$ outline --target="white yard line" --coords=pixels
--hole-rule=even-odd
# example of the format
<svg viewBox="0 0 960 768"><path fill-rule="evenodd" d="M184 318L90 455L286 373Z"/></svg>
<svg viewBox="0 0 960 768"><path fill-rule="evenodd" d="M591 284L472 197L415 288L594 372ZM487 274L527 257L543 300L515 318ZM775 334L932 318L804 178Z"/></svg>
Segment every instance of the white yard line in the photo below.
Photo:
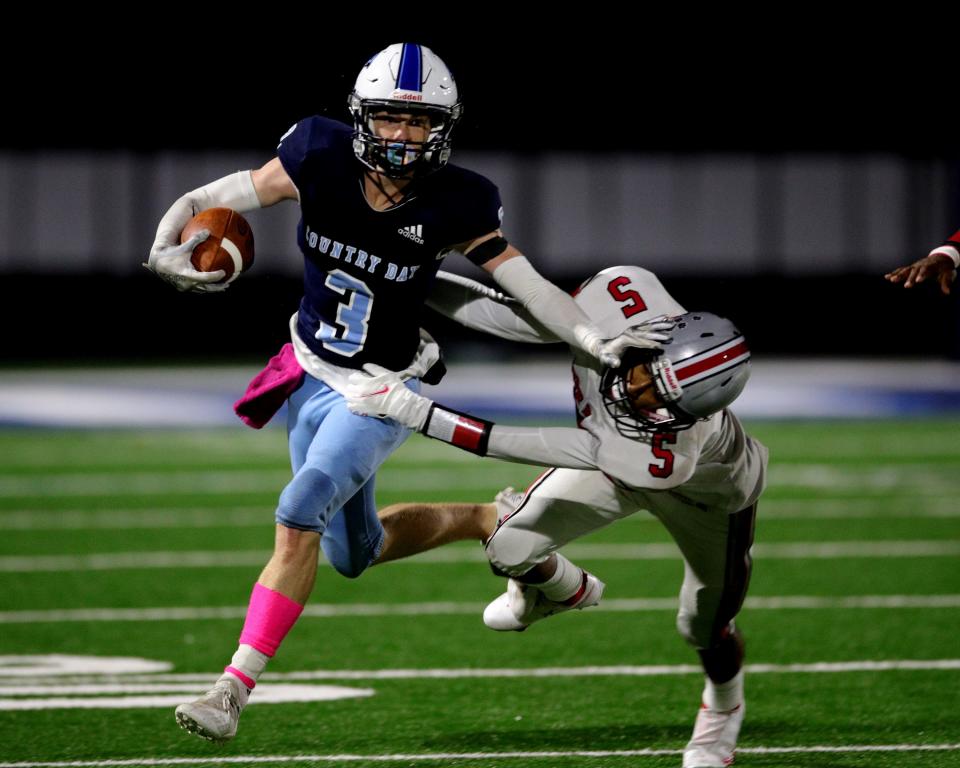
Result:
<svg viewBox="0 0 960 768"><path fill-rule="evenodd" d="M137 622L214 620L243 618L246 614L246 605L213 607L185 607L117 609L109 608L0 611L0 624L79 622ZM748 597L744 608L754 610L887 609L936 608L952 609L960 608L960 594L933 595L794 596ZM414 603L306 604L302 616L310 618L481 614L485 604L467 602ZM595 610L611 612L673 611L677 609L677 598L606 599Z"/></svg>
<svg viewBox="0 0 960 768"><path fill-rule="evenodd" d="M232 470L97 472L69 473L52 472L39 474L0 474L0 497L29 497L40 498L86 496L218 495L226 493L278 493L291 478L290 469L253 470L246 467ZM508 465L491 462L485 465L411 469L386 467L378 472L377 481L395 489L413 492L450 489L488 488L506 482L511 478L530 476Z"/></svg>
<svg viewBox="0 0 960 768"><path fill-rule="evenodd" d="M35 497L209 494L262 492L275 493L288 482L291 473L285 468L253 470L246 466L234 469L153 471L143 470L128 472L122 470L77 472L9 473L0 474L0 497ZM874 467L846 467L823 463L799 463L795 464L775 464L770 467L768 482L771 487L863 491L878 491L897 496L942 496L956 493L960 488L952 464L937 467L908 465L894 465ZM474 465L452 465L437 467L386 466L378 472L378 481L395 489L413 492L454 488L487 488L510 479L525 476L517 468L494 462L481 462Z"/></svg>
<svg viewBox="0 0 960 768"><path fill-rule="evenodd" d="M17 573L42 572L168 569L173 568L210 568L260 566L265 564L271 553L267 550L225 551L156 551L101 553L75 555L0 556L0 572ZM951 557L960 555L960 540L891 540L887 541L784 542L756 544L753 549L754 558L770 560L862 558ZM573 544L565 548L565 553L573 559L602 560L671 560L680 557L676 546L671 543L649 544ZM438 549L396 562L413 564L486 562L480 547L461 547Z"/></svg>
<svg viewBox="0 0 960 768"><path fill-rule="evenodd" d="M151 507L147 509L24 509L0 511L0 530L127 530L150 529L193 529L273 526L273 508L268 504L257 506L213 508L209 507ZM872 499L780 499L762 500L760 507L760 518L768 520L916 519L920 518L947 519L960 518L960 506L955 495L926 497L919 506L914 498ZM645 514L636 514L624 520L655 524L655 519Z"/></svg>
<svg viewBox="0 0 960 768"><path fill-rule="evenodd" d="M265 673L263 680L269 682L339 681L361 681L418 679L523 678L582 677L652 677L694 675L702 675L703 671L700 665L683 664L679 665L635 665L485 669L394 669L372 670L319 670L284 673ZM863 672L904 671L960 671L960 659L935 659L931 660L905 660L829 662L820 662L801 664L745 664L744 671L750 674L829 674ZM175 684L209 682L210 674L161 674L112 676L111 680L122 680L131 683L171 683ZM54 684L63 684L63 679Z"/></svg>
<svg viewBox="0 0 960 768"><path fill-rule="evenodd" d="M314 670L264 674L261 681L266 689L277 691L280 684L322 681L347 681L532 678L581 677L650 677L702 675L702 666L689 664L673 665L624 665L569 667L392 669L366 670ZM48 673L30 668L8 666L0 669L0 696L40 696L52 693L63 695L177 692L194 692L198 684L210 683L210 673L115 673L97 674L78 672L66 675ZM934 659L930 660L869 660L783 664L746 664L744 670L751 675L766 674L834 674L864 672L907 671L960 671L960 659ZM18 657L5 657L8 663Z"/></svg>
<svg viewBox="0 0 960 768"><path fill-rule="evenodd" d="M93 760L0 762L0 768L132 768L136 766L223 765L247 764L252 765L287 764L346 763L364 762L377 763L428 761L492 761L526 759L552 760L578 757L585 758L628 759L643 757L675 756L682 754L682 749L638 749L634 750L589 750L441 753L367 755L348 754L272 755L225 756L217 757L150 758L117 760ZM925 752L947 752L960 750L960 744L883 744L879 745L824 745L779 747L771 746L738 748L737 753L742 755L880 753Z"/></svg>
<svg viewBox="0 0 960 768"><path fill-rule="evenodd" d="M792 520L829 519L954 518L960 517L959 488L957 493L940 496L927 495L919 504L915 497L863 498L826 499L822 498L786 499L773 499L761 498L758 513L760 519ZM635 515L627 520L644 519Z"/></svg>
<svg viewBox="0 0 960 768"><path fill-rule="evenodd" d="M272 529L274 525L274 511L268 504L256 507L229 507L221 509L206 507L152 507L148 509L133 509L85 510L81 509L61 510L13 510L0 512L0 530L103 530L228 528L264 526Z"/></svg>

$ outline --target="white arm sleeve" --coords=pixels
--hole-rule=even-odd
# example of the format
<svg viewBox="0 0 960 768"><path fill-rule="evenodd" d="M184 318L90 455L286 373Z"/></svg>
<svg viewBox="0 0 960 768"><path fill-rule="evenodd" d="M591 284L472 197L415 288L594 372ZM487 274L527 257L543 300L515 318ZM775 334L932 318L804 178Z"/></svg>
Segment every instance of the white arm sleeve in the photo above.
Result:
<svg viewBox="0 0 960 768"><path fill-rule="evenodd" d="M187 223L197 212L214 207L227 207L243 213L262 207L256 193L250 170L245 170L226 176L189 192L182 196L173 204L160 221L157 231L153 248L175 246L179 244L180 234Z"/></svg>
<svg viewBox="0 0 960 768"><path fill-rule="evenodd" d="M487 446L487 456L520 463L544 466L580 469L597 469L596 454L600 442L590 433L580 429L559 427L555 428L520 427L493 425Z"/></svg>
<svg viewBox="0 0 960 768"><path fill-rule="evenodd" d="M540 275L524 256L516 256L501 263L493 272L494 279L526 308L533 318L552 334L576 348L584 350L598 359L603 340L599 331L572 298Z"/></svg>
<svg viewBox="0 0 960 768"><path fill-rule="evenodd" d="M540 343L557 342L561 340L534 320L528 311L516 300L471 279L440 270L426 303L433 309L467 327L513 341Z"/></svg>

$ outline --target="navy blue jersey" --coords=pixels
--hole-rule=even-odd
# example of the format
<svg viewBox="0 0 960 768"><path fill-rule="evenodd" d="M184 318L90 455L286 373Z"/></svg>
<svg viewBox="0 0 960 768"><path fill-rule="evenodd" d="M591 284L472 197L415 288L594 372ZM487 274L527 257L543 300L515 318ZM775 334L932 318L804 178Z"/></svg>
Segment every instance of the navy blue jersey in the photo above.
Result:
<svg viewBox="0 0 960 768"><path fill-rule="evenodd" d="M399 205L385 211L374 211L363 195L363 167L352 150L352 129L345 124L317 116L300 121L282 139L277 151L280 161L299 191L302 217L298 227L298 244L305 258L304 295L299 309L298 334L320 358L344 367L359 368L369 361L397 371L409 365L417 349L424 302L447 249L499 229L501 217L499 192L494 184L478 174L450 164L415 182L410 195Z"/></svg>

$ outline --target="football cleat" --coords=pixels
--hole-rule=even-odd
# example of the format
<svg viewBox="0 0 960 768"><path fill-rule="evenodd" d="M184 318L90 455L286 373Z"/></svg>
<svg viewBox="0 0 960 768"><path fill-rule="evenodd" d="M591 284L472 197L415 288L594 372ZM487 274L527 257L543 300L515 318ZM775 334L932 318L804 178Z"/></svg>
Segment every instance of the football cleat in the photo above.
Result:
<svg viewBox="0 0 960 768"><path fill-rule="evenodd" d="M234 737L236 733L240 714L247 702L250 690L232 675L225 674L219 678L212 689L195 701L178 706L175 711L176 720L180 727L203 738L216 742L224 742Z"/></svg>
<svg viewBox="0 0 960 768"><path fill-rule="evenodd" d="M698 712L692 737L684 749L682 768L722 768L733 764L735 749L745 710L745 703L741 704L729 711L720 711L709 707L704 702Z"/></svg>
<svg viewBox="0 0 960 768"><path fill-rule="evenodd" d="M548 599L536 586L523 584L513 579L508 579L508 588L506 592L491 602L484 611L483 619L486 626L497 631L523 631L531 624L547 617L570 610L587 608L598 604L601 599L605 584L588 572L582 570L582 584L577 593L567 601L560 602Z"/></svg>

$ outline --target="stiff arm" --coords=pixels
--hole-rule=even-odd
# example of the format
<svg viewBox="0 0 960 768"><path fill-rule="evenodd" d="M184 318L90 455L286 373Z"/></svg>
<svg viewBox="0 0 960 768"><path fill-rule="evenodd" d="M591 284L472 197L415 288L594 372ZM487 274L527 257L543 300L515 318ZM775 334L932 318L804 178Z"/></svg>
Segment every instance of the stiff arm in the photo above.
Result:
<svg viewBox="0 0 960 768"><path fill-rule="evenodd" d="M394 384L389 371L371 377L355 374L356 393L347 397L351 410L368 415L388 415L425 434L477 454L519 463L596 470L597 439L584 430L569 428L522 427L498 425L445 407ZM467 327L509 340L532 343L560 343L561 339L539 324L520 302L468 278L440 271L427 302L433 309Z"/></svg>
<svg viewBox="0 0 960 768"><path fill-rule="evenodd" d="M508 340L531 343L562 343L561 339L537 321L519 301L474 280L441 270L437 273L435 282L426 303L429 307L464 326Z"/></svg>

